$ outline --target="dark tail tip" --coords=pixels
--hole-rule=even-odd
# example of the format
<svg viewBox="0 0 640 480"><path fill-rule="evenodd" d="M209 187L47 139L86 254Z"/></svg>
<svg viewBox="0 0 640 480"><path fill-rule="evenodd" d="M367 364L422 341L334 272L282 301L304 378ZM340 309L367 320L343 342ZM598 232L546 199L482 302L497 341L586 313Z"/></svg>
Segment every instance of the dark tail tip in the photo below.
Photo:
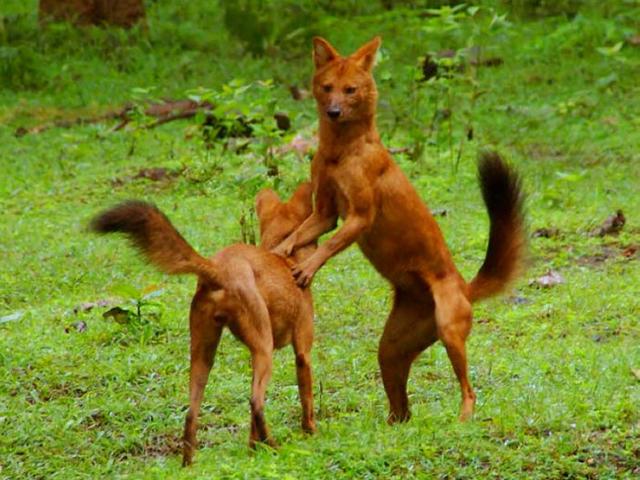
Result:
<svg viewBox="0 0 640 480"><path fill-rule="evenodd" d="M470 284L470 299L475 301L498 294L513 280L519 275L522 270L526 253L526 237L524 221L524 195L519 175L496 152L481 152L478 163L478 173L482 194L490 219L489 239L485 259L478 273Z"/></svg>
<svg viewBox="0 0 640 480"><path fill-rule="evenodd" d="M95 232L103 234L117 232L127 233L137 238L145 235L147 223L151 214L158 211L154 205L146 202L135 200L130 200L122 203L101 213L92 219L90 225L90 229Z"/></svg>
<svg viewBox="0 0 640 480"><path fill-rule="evenodd" d="M478 176L484 201L491 216L497 220L522 221L524 198L520 176L494 151L482 151L478 163Z"/></svg>

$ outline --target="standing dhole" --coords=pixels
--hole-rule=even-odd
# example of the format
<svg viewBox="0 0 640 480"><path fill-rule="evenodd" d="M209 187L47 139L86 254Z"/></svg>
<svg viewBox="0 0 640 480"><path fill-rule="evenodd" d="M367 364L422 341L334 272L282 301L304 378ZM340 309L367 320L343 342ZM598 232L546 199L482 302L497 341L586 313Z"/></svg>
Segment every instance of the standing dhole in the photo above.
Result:
<svg viewBox="0 0 640 480"><path fill-rule="evenodd" d="M310 355L313 338L313 307L310 289L299 289L291 276L290 268L284 259L268 251L288 235L310 215L312 208L310 183L302 183L288 202L282 203L272 190L263 190L258 194L256 209L260 223L261 247L237 243L220 251L210 259L200 256L184 239L162 212L150 204L137 201L126 202L100 214L92 222L92 229L98 233L124 232L152 264L168 274L194 274L198 276L198 286L192 301L190 315L191 355L190 384L190 407L185 420L183 466L191 464L196 445L197 420L207 380L224 326L228 329L250 349L253 374L251 401L251 427L249 443L264 442L274 446L264 416L265 391L271 375L273 350L292 343L294 349L298 384L302 411L302 428L309 433L315 432ZM315 251L315 244L311 243L295 252L294 261L301 261Z"/></svg>
<svg viewBox="0 0 640 480"><path fill-rule="evenodd" d="M478 164L480 185L490 219L490 234L485 260L476 277L469 284L462 278L455 266L437 223L411 184L380 141L375 122L377 91L371 72L380 41L378 36L349 56L343 58L324 38L313 39L314 76L313 89L319 117L319 147L310 167L315 199L314 210L304 223L275 249L276 254L286 255L335 228L339 217L345 221L338 232L292 270L300 286L308 285L316 272L327 260L355 242L378 271L394 286L394 302L379 345L378 356L383 382L390 405L389 423L408 420L410 416L406 387L411 364L420 353L439 339L443 342L460 385L462 396L460 421L472 417L476 396L468 379L465 342L472 325L472 303L499 293L520 272L525 249L523 196L518 176L494 153L483 153Z"/></svg>

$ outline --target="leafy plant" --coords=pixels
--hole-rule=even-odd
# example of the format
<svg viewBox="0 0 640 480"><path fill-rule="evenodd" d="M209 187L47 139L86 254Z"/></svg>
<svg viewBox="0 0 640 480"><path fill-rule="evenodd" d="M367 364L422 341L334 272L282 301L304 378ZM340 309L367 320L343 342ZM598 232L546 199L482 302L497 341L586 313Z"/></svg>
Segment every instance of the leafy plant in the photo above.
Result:
<svg viewBox="0 0 640 480"><path fill-rule="evenodd" d="M429 37L436 35L454 38L465 38L464 47L455 50L433 51L421 59L423 77L415 73L411 83L410 97L412 108L412 118L424 123L424 116L425 100L429 102L432 112L429 127L425 128L411 119L410 137L414 139L410 157L417 159L421 157L426 144L429 140L437 146L441 143L438 138L443 132L448 148L448 154L452 172L457 173L465 142L474 139L474 118L477 99L484 93L478 73L484 62L484 46L494 36L509 25L504 14L499 14L492 8L461 4L453 6L445 6L425 10L428 16L422 27L423 32ZM498 58L493 61L499 65L502 60ZM436 139L430 139L434 134ZM446 129L442 130L444 124Z"/></svg>
<svg viewBox="0 0 640 480"><path fill-rule="evenodd" d="M283 130L279 126L276 116L277 110L277 101L273 93L274 83L270 80L247 83L240 79L235 79L216 90L204 88L199 88L188 92L189 98L201 104L209 104L212 108L198 113L196 120L198 127L201 131L205 147L211 148L220 141L223 152L230 148L238 152L249 151L259 158L268 176L278 176L278 171L275 147L282 142Z"/></svg>
<svg viewBox="0 0 640 480"><path fill-rule="evenodd" d="M117 306L113 307L103 314L103 318L107 319L111 319L124 327L127 334L137 337L140 344L145 344L164 331L157 322L159 319L164 307L161 303L154 300L162 294L164 290L155 285L150 285L141 289L132 285L126 284L118 284L111 288L112 293L120 297L125 301L125 307L121 306ZM120 340L127 340L124 337Z"/></svg>

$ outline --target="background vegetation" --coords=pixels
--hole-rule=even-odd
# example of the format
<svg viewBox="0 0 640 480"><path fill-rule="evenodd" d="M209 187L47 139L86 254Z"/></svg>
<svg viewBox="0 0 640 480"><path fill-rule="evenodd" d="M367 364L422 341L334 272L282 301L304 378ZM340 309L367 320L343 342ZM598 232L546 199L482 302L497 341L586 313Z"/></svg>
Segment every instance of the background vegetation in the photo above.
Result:
<svg viewBox="0 0 640 480"><path fill-rule="evenodd" d="M242 2L147 2L147 27L130 30L69 27L60 23L38 28L36 1L3 0L0 13L0 387L0 478L159 477L313 478L318 477L400 478L631 478L640 475L640 326L639 322L640 168L640 3L635 0L600 2L525 0L471 2L457 6L445 1ZM346 54L377 33L384 38L376 74L380 92L379 126L387 146L434 211L465 278L473 276L483 257L489 227L474 176L478 148L495 147L514 163L524 176L531 233L531 268L510 294L476 307L474 332L469 342L472 380L479 396L475 421L457 424L458 388L442 346L433 346L415 364L409 385L414 417L408 424L390 427L385 422L387 407L374 353L389 306L389 289L354 247L333 260L316 276L316 339L313 360L319 433L312 438L301 435L293 358L289 350L277 353L266 413L281 450L246 450L250 369L246 349L226 334L211 376L202 415L201 446L192 469L180 469L180 436L187 404L188 341L187 314L195 279L165 277L142 263L120 238L97 238L86 231L87 220L98 211L124 198L140 198L156 202L197 249L205 254L252 235L253 195L269 185L285 196L308 174L309 154L291 148L312 141L316 118L313 101L292 99L291 90L304 97L311 73L309 37L322 34ZM147 106L167 98L211 102L213 110L150 129ZM602 222L620 208L627 220L619 235L591 235ZM131 122L116 131L118 120L78 121L120 110L127 104ZM293 124L282 134L272 114L283 111ZM102 316L116 305L129 313Z"/></svg>

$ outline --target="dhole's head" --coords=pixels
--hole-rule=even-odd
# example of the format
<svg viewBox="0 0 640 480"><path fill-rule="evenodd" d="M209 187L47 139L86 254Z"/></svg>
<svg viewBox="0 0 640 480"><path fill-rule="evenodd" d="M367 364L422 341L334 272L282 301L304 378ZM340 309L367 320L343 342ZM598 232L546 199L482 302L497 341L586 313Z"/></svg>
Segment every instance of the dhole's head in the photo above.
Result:
<svg viewBox="0 0 640 480"><path fill-rule="evenodd" d="M375 113L377 98L377 90L371 71L375 61L376 54L381 42L380 37L376 37L359 48L356 52L349 56L343 57L324 39L315 36L313 40L313 56L315 67L315 71L313 79L313 94L316 100L320 119L332 122L352 122L372 117Z"/></svg>
<svg viewBox="0 0 640 480"><path fill-rule="evenodd" d="M274 191L270 189L265 189L259 192L256 198L256 211L260 224L261 246L267 249L271 249L275 247L298 227L312 212L312 187L310 182L305 182L300 184L288 202L282 202Z"/></svg>

